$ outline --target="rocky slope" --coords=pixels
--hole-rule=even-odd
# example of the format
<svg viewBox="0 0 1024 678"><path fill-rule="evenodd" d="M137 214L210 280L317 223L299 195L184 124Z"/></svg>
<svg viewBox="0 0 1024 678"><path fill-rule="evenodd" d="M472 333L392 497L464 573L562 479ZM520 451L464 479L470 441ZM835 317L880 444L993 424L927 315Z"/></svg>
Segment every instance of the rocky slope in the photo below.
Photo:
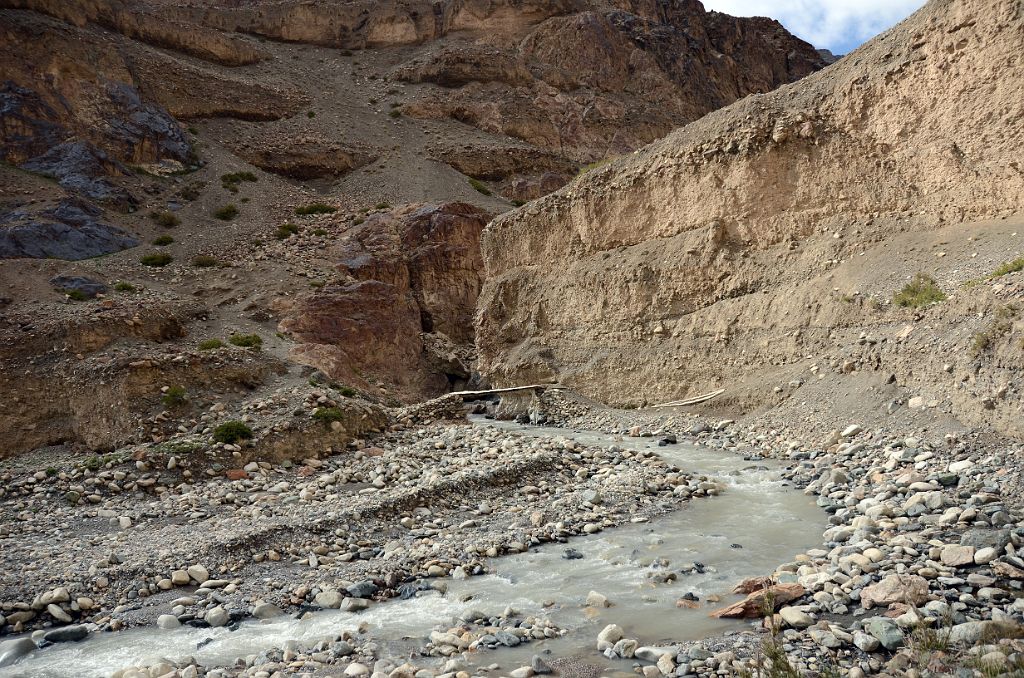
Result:
<svg viewBox="0 0 1024 678"><path fill-rule="evenodd" d="M386 397L417 399L466 383L472 370L472 314L482 275L477 236L483 222L427 234L430 245L402 241L425 234L399 225L420 204L464 203L489 216L556 189L576 174L582 164L631 150L721 105L799 78L826 64L816 51L770 20L733 18L704 11L697 2L486 2L472 1L179 3L162 0L0 0L0 279L12 281L8 312L88 326L93 304L109 302L115 287L144 288L148 298L179 308L198 300L204 305L169 342L194 351L190 336L218 330L260 334L269 352L300 372L306 364L328 369L327 378ZM383 263L372 271L337 266L347 242L390 240L399 244L374 254ZM79 305L48 281L60 277L87 277L108 299ZM84 262L78 267L28 261L48 257ZM407 247L432 260L406 263L400 250ZM29 420L46 410L27 406ZM160 250L136 250L147 241Z"/></svg>
<svg viewBox="0 0 1024 678"><path fill-rule="evenodd" d="M487 277L477 321L481 371L499 385L556 379L601 400L623 404L666 401L726 386L725 402L744 410L781 401L811 379L863 370L907 388L901 401L946 409L971 421L990 421L1020 434L1018 375L1021 366L1019 321L1020 277L1010 266L991 278L1001 264L1020 256L1019 221L1000 221L1024 209L1024 173L1016 151L1024 137L1020 121L1024 82L1017 48L1024 33L1024 20L1013 3L936 1L825 71L765 95L750 97L709 115L629 157L591 173L557 193L496 219L483 235ZM933 276L950 300L940 305L906 309L889 302L918 271Z"/></svg>

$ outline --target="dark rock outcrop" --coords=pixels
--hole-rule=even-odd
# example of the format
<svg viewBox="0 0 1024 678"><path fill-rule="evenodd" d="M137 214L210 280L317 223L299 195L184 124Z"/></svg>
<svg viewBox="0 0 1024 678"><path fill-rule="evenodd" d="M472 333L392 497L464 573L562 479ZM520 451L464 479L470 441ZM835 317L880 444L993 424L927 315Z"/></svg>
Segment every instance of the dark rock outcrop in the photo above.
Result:
<svg viewBox="0 0 1024 678"><path fill-rule="evenodd" d="M53 258L71 260L81 260L115 252L136 246L138 241L121 229L101 221L102 211L81 200L64 200L57 207L37 213L22 209L14 209L0 216L0 258Z"/></svg>

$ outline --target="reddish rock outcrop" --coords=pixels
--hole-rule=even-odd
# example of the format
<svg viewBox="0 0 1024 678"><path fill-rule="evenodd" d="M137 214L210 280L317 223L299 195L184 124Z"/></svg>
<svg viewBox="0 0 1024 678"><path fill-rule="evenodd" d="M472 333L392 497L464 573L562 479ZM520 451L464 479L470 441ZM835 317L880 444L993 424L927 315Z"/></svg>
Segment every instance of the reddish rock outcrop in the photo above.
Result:
<svg viewBox="0 0 1024 678"><path fill-rule="evenodd" d="M302 343L293 351L297 360L315 366L336 380L363 386L382 382L406 398L436 395L469 378L469 368L459 357L472 342L472 319L482 280L482 263L479 252L479 236L490 215L464 202L439 205L413 205L374 215L352 229L326 253L345 280L330 284L296 302L280 324L280 329Z"/></svg>
<svg viewBox="0 0 1024 678"><path fill-rule="evenodd" d="M785 604L803 596L806 592L802 585L794 583L775 584L753 592L748 595L742 600L727 607L712 612L709 616L717 618L755 618L763 616Z"/></svg>

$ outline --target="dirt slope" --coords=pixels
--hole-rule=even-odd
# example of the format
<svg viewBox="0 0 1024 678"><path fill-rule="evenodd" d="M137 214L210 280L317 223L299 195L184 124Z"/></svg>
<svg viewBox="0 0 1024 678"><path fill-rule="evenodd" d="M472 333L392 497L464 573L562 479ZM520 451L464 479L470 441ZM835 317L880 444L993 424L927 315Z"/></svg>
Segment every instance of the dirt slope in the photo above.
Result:
<svg viewBox="0 0 1024 678"><path fill-rule="evenodd" d="M1016 225L1002 229L970 223L1009 216L1024 209L1024 172L1017 153L1024 138L1024 74L1019 52L1024 26L1018 3L974 0L966 2L936 1L838 63L798 83L735 103L608 167L593 172L555 194L500 217L485 231L483 246L488 277L476 318L481 371L499 385L556 378L600 399L621 404L669 400L724 385L746 409L774 401L799 369L841 354L844 345L877 328L889 342L863 367L905 375L907 386L930 387L933 400L950 399L952 408L966 416L1001 407L1018 414L1019 398L1012 387L1020 366L1020 324L1014 319L989 350L974 352L973 337L1021 297L1015 274L965 290L957 289L970 278L981 278L1021 254ZM954 302L912 312L890 305L893 294L918 271L935 276ZM948 227L959 247L891 254L899 238ZM894 336L905 323L936 341L897 347ZM950 361L963 370L963 381L937 377ZM994 384L967 395L963 389L983 375Z"/></svg>

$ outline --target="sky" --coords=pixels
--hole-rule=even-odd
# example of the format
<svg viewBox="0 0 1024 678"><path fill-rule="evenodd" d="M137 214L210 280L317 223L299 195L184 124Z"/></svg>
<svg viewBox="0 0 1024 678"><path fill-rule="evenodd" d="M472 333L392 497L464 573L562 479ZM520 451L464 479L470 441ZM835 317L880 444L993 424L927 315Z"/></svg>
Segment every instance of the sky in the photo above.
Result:
<svg viewBox="0 0 1024 678"><path fill-rule="evenodd" d="M766 16L779 20L788 30L816 47L829 49L836 54L846 54L864 42L895 24L925 4L924 0L702 0L706 9L719 11L738 16Z"/></svg>

